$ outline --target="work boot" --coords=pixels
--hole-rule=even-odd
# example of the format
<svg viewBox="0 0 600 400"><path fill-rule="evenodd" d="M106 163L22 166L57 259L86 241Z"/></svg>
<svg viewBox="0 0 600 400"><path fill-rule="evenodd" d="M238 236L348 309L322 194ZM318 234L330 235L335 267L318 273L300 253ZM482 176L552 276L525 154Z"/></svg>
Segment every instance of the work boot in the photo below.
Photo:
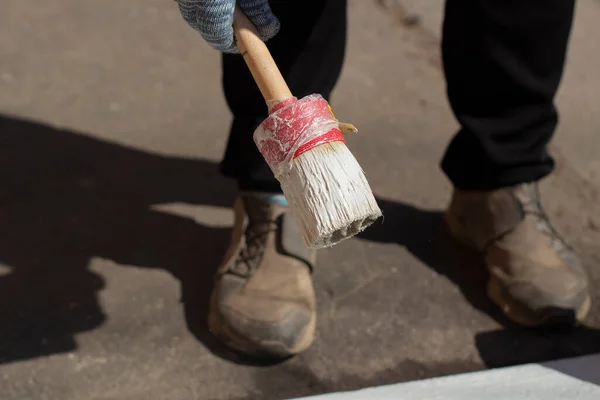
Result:
<svg viewBox="0 0 600 400"><path fill-rule="evenodd" d="M313 340L316 322L316 303L311 274L317 253L305 245L296 222L288 211L288 207L265 197L244 194L237 199L234 207L235 219L231 245L217 274L211 300L209 323L211 332L231 348L253 356L275 358L282 358L297 354L308 348ZM275 196L285 201L283 195Z"/></svg>
<svg viewBox="0 0 600 400"><path fill-rule="evenodd" d="M487 291L492 301L501 308L508 318L519 324L530 327L553 325L572 324L583 319L589 311L591 305L586 274L576 254L556 233L543 209L536 182L490 191L471 191L455 190L446 218L451 233L457 238L481 251L490 274Z"/></svg>

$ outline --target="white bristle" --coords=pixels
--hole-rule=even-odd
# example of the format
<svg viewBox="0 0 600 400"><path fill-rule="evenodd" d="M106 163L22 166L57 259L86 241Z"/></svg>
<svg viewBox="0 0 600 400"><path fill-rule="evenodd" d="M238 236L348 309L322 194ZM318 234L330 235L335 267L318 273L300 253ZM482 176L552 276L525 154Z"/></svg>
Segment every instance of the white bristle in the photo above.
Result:
<svg viewBox="0 0 600 400"><path fill-rule="evenodd" d="M290 171L280 177L281 187L303 233L304 240L309 247L316 248L329 247L355 235L370 225L382 215L362 169L353 155L343 142L331 142L314 148L293 159Z"/></svg>

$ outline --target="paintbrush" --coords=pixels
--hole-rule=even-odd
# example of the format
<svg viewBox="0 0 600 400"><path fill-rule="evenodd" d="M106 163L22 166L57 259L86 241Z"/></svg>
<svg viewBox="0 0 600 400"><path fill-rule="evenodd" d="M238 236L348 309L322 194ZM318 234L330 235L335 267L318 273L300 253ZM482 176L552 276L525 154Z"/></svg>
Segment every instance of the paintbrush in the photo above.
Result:
<svg viewBox="0 0 600 400"><path fill-rule="evenodd" d="M353 125L339 122L334 115L327 101L318 93L299 99L293 96L264 42L260 38L252 22L236 7L234 22L234 29L237 45L269 109L269 115L254 133L254 141L280 184L291 210L301 229L306 245L312 248L329 247L357 234L377 220L382 214L362 169L345 143L344 133L357 131Z"/></svg>

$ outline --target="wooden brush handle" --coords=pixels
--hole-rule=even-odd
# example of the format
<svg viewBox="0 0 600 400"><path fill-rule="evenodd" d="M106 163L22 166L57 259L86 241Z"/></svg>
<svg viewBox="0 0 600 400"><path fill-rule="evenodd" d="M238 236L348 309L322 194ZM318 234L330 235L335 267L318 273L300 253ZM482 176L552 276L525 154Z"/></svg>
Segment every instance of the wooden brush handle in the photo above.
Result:
<svg viewBox="0 0 600 400"><path fill-rule="evenodd" d="M243 13L238 7L236 7L234 17L234 30L238 47L252 75L264 98L269 108L283 100L293 97L283 77L280 72L267 47L260 37L254 25Z"/></svg>

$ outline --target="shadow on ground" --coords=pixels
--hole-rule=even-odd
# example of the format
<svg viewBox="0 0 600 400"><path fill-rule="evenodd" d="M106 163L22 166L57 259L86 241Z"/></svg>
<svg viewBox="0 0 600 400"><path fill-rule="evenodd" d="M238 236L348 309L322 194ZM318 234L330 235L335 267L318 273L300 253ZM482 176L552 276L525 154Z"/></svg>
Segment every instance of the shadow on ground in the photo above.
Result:
<svg viewBox="0 0 600 400"><path fill-rule="evenodd" d="M8 362L75 350L74 334L100 327L106 318L98 303L97 294L104 286L103 279L87 268L92 257L103 257L122 264L166 269L180 280L188 328L213 351L223 351L207 332L205 320L213 274L228 241L229 229L202 226L191 220L152 210L150 206L162 203L177 202L228 207L232 204L235 189L219 176L216 163L206 161L164 157L97 140L81 134L15 118L0 116L0 265L4 273L0 275L0 363Z"/></svg>
<svg viewBox="0 0 600 400"><path fill-rule="evenodd" d="M207 161L165 157L94 139L81 134L15 118L0 116L0 320L0 364L75 350L74 335L100 327L106 318L96 296L106 282L87 267L92 257L104 257L121 264L165 269L180 280L187 323L191 332L215 354L239 363L253 363L224 350L206 330L206 315L213 274L227 245L230 229L206 227L191 220L152 210L153 205L174 202L229 207L233 202L234 188L218 174L217 164ZM386 217L385 224L377 224L360 235L365 240L397 244L404 247L428 266L453 281L472 305L495 318L503 328L497 331L476 334L475 341L486 366L493 367L548 360L600 352L600 331L583 326L564 333L537 332L510 325L484 295L486 272L477 255L455 244L444 231L441 213L421 210L406 204L380 199L380 204ZM482 367L459 361L445 365L424 365L408 360L372 378L345 376L334 382L324 381L309 371L302 356L281 365L255 370L257 387L266 391L259 398L280 398L370 386L474 370ZM302 383L287 386L290 380Z"/></svg>
<svg viewBox="0 0 600 400"><path fill-rule="evenodd" d="M377 223L362 233L360 237L374 242L395 243L401 245L430 268L449 279L459 287L464 297L472 306L494 318L503 328L496 331L476 334L475 341L481 357L487 367L499 367L534 362L539 362L600 352L600 330L584 326L565 331L540 331L518 327L506 319L498 308L487 298L485 290L488 275L481 259L477 253L453 240L446 229L441 212L421 210L410 205L384 199L377 199L385 217L385 223ZM396 229L400 226L411 229Z"/></svg>

